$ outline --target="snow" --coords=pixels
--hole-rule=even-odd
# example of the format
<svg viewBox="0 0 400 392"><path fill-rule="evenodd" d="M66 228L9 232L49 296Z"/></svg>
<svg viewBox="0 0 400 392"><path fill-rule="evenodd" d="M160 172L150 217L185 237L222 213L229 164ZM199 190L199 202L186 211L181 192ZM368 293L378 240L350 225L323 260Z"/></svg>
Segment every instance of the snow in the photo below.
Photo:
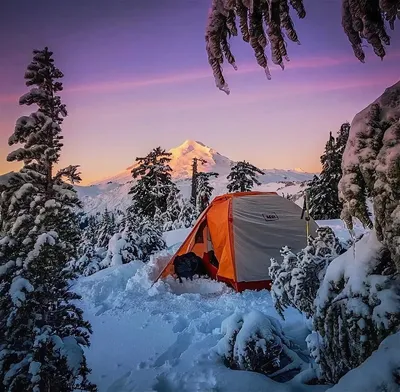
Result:
<svg viewBox="0 0 400 392"><path fill-rule="evenodd" d="M221 331L225 336L217 343L217 351L220 356L230 356L230 352L231 340L237 332L237 334L233 350L233 355L238 358L238 361L242 369L244 369L244 359L246 355L246 348L249 341L256 338L258 333L261 339L262 337L261 344L264 352L267 350L266 343L276 341L276 335L281 337L282 333L281 329L276 330L277 321L270 318L259 311L254 310L246 314L234 313L222 322Z"/></svg>
<svg viewBox="0 0 400 392"><path fill-rule="evenodd" d="M47 233L43 233L38 236L34 245L33 249L29 252L25 261L25 265L29 263L39 256L41 249L45 244L49 244L50 246L54 246L58 237L58 234L54 231L50 231Z"/></svg>
<svg viewBox="0 0 400 392"><path fill-rule="evenodd" d="M371 104L364 109L355 116L351 124L351 128L348 142L343 155L343 160L346 164L346 166L357 165L360 163L358 149L359 149L358 140L359 134L365 132L366 124L371 107L375 104L379 104L382 111L381 116L381 121L389 120L391 118L398 118L400 115L400 106L392 103L388 105L390 99L396 95L399 95L400 87L400 82L398 82L385 90L384 94L383 94ZM367 150L368 154L371 150Z"/></svg>
<svg viewBox="0 0 400 392"><path fill-rule="evenodd" d="M28 280L20 276L17 276L13 281L11 285L9 290L9 294L13 303L16 307L18 307L22 306L23 302L25 301L26 297L25 293L27 292L31 292L35 289L34 288Z"/></svg>
<svg viewBox="0 0 400 392"><path fill-rule="evenodd" d="M41 367L41 363L40 362L32 361L29 366L29 373L32 375L31 380L32 383L37 383L40 379L40 375L39 375Z"/></svg>
<svg viewBox="0 0 400 392"><path fill-rule="evenodd" d="M332 282L338 282L342 278L346 281L345 289L341 292L341 296L349 295L356 293L360 293L363 295L367 295L365 282L368 280L367 276L372 273L378 261L377 257L383 245L377 240L375 232L371 231L353 246L354 251L350 250L335 259L329 266L327 270L323 281L320 287L318 295L316 299L316 304L317 308L323 306L332 293L331 288ZM377 280L380 276L384 280L386 276L380 275L374 275Z"/></svg>
<svg viewBox="0 0 400 392"><path fill-rule="evenodd" d="M74 288L84 298L80 305L84 311L84 317L91 322L93 329L90 348L85 349L88 364L92 369L91 381L97 383L100 392L138 392L147 391L170 392L216 391L223 392L242 390L261 391L269 390L277 392L326 391L326 386L303 385L302 380L307 378L305 373L287 383L279 383L261 374L227 369L217 351L218 343L224 336L222 322L235 313L244 315L254 321L271 317L279 319L268 291L237 293L222 283L206 279L184 280L183 285L170 277L153 285L154 278L161 269L160 263L165 263L184 240L190 229L182 229L163 234L169 248L146 264L137 261L108 268L87 277L80 277ZM309 322L295 309L286 309L285 321L281 321L283 333L302 348L306 349L305 337L311 332ZM344 230L334 221L334 229L339 234ZM249 334L250 330L244 330L242 334Z"/></svg>

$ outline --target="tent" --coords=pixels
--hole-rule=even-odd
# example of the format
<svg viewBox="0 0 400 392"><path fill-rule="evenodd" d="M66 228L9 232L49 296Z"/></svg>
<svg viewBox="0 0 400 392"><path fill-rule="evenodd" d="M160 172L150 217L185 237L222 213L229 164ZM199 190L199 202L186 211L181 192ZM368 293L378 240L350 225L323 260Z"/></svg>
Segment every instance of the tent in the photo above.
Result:
<svg viewBox="0 0 400 392"><path fill-rule="evenodd" d="M295 252L299 251L307 245L307 225L305 220L301 219L302 209L293 202L273 192L245 192L228 194L216 197L200 216L191 232L164 269L158 278L174 274L174 268L173 263L176 256L191 252L201 257L208 274L213 278L231 285L238 292L248 289L270 289L271 282L268 270L271 263L270 258L281 259L280 251L283 246L288 246ZM312 218L309 222L309 234L315 236L317 227Z"/></svg>

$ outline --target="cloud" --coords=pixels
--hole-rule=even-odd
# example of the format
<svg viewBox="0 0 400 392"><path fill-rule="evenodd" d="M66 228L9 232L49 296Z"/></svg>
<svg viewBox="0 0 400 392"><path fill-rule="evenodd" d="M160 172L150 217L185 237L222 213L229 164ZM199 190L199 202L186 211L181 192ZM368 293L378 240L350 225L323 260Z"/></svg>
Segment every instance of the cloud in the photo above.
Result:
<svg viewBox="0 0 400 392"><path fill-rule="evenodd" d="M396 77L390 74L378 75L370 77L363 74L358 77L350 76L328 79L299 82L288 82L282 81L270 87L267 79L262 87L252 92L233 92L230 96L226 96L223 92L213 91L209 94L186 96L182 99L174 100L168 99L152 100L139 100L125 102L119 109L124 111L129 109L140 113L148 109L153 112L157 110L176 110L195 109L207 107L232 107L238 105L243 105L255 102L269 102L298 95L306 95L311 98L316 94L334 91L357 90L361 91L366 88L375 86L385 88L395 82Z"/></svg>
<svg viewBox="0 0 400 392"><path fill-rule="evenodd" d="M172 85L190 83L203 79L212 79L212 70L208 68L194 69L189 71L166 75L156 75L144 77L140 79L126 80L117 80L102 81L85 84L80 84L69 86L65 86L64 93L98 93L132 91L145 87L153 86ZM354 56L345 56L332 54L332 56L320 56L296 59L285 64L287 70L306 69L320 69L336 67L357 62ZM239 65L239 70L235 71L228 65L225 71L228 81L232 75L237 74L241 75L255 73L261 73L264 71L254 62ZM18 102L19 95L9 94L7 95L0 95L0 103ZM270 62L271 73L282 71L279 67ZM400 57L400 52L392 52L388 60ZM378 61L374 58L370 58L369 62Z"/></svg>
<svg viewBox="0 0 400 392"><path fill-rule="evenodd" d="M132 91L144 87L174 84L178 83L182 84L194 82L203 79L212 78L212 71L209 67L200 69L194 69L187 72L180 72L175 74L148 76L141 79L125 80L116 80L78 85L70 87L65 89L66 92L109 92ZM320 56L304 58L293 60L286 63L286 69L290 70L301 69L328 68L358 62L353 56L333 55L331 56ZM226 76L230 76L234 74L247 74L264 71L254 62L239 65L239 70L235 71L228 65L225 71ZM270 63L271 72L281 71L280 67ZM389 59L400 57L400 52L392 52ZM376 60L369 59L371 62Z"/></svg>

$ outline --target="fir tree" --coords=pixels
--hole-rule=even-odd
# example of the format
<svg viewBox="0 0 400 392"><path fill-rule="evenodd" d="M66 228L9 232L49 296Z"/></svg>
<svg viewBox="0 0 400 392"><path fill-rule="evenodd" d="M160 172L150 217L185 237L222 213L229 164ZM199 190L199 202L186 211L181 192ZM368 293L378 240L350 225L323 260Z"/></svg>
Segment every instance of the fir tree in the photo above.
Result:
<svg viewBox="0 0 400 392"><path fill-rule="evenodd" d="M325 148L324 154L321 157L322 170L318 178L316 175L310 183L309 195L310 197L310 212L313 218L318 220L335 219L339 219L343 207L342 203L339 199L339 194L338 185L342 175L341 163L344 150L349 134L350 127L349 123L343 123L335 140L331 133Z"/></svg>
<svg viewBox="0 0 400 392"><path fill-rule="evenodd" d="M109 242L107 253L104 259L101 263L101 268L117 265L125 264L135 260L146 262L150 261L150 256L158 251L163 250L166 246L162 236L162 232L160 224L153 219L143 216L135 214L130 208L126 213L125 226L121 232L114 234Z"/></svg>
<svg viewBox="0 0 400 392"><path fill-rule="evenodd" d="M147 217L143 217L138 223L137 227L138 247L141 252L139 259L144 262L149 262L151 255L152 255L166 248L166 244L163 238L162 233L161 227L156 224L153 220Z"/></svg>
<svg viewBox="0 0 400 392"><path fill-rule="evenodd" d="M136 158L137 166L132 171L132 176L137 182L131 189L129 193L132 197L133 203L130 210L134 214L141 215L154 220L157 208L161 214L166 212L168 207L168 198L171 193L175 195L179 192L176 186L172 181L171 176L172 169L169 165L171 153L169 153L159 147L152 150L145 158Z"/></svg>
<svg viewBox="0 0 400 392"><path fill-rule="evenodd" d="M333 260L322 283L316 299L317 310L314 317L314 326L323 338L319 355L324 378L334 383L347 372L363 363L387 336L400 329L400 283L399 279L400 265L400 182L400 81L385 90L383 94L369 106L356 115L352 122L349 136L342 162L343 175L339 184L340 197L343 204L342 217L353 234L353 217L358 218L364 225L373 229L353 245L353 249L343 256ZM369 216L366 201L366 191L371 193L374 212L374 227Z"/></svg>
<svg viewBox="0 0 400 392"><path fill-rule="evenodd" d="M72 267L74 271L85 276L91 275L99 270L104 250L97 247L99 224L97 216L90 215L92 216L86 217L86 227L82 230L80 242L78 249L78 260L74 263Z"/></svg>
<svg viewBox="0 0 400 392"><path fill-rule="evenodd" d="M229 182L227 186L228 192L232 193L237 192L247 192L251 191L255 184L257 185L261 185L257 178L259 174L264 175L263 171L246 161L242 161L235 164L231 169L231 171L227 178Z"/></svg>
<svg viewBox="0 0 400 392"><path fill-rule="evenodd" d="M107 248L110 238L115 234L117 230L116 226L115 217L113 213L105 209L104 213L101 216L98 224L97 235L96 233L97 239L96 247L99 249L103 249Z"/></svg>
<svg viewBox="0 0 400 392"><path fill-rule="evenodd" d="M93 252L96 246L98 237L98 221L95 216L92 215L85 218L85 226L81 232L81 238L80 243L78 247L78 256L82 256L89 253Z"/></svg>
<svg viewBox="0 0 400 392"><path fill-rule="evenodd" d="M79 239L79 219L74 211L81 206L71 183L79 182L80 178L77 166L70 166L53 174L54 166L58 163L62 147L61 124L68 112L57 93L62 91L62 72L55 67L51 52L47 48L33 51L33 59L25 73L26 85L34 87L19 99L21 105L37 105L38 110L30 115L18 118L13 135L9 139L9 145L22 145L8 155L8 160L24 163L22 169L13 175L1 196L0 287L0 383L5 391L54 391L71 392L77 390L91 391L97 389L87 380L88 372L82 346L89 346L90 324L83 319L81 310L73 303L81 297L70 291L70 280L76 276L66 268L69 261L75 257Z"/></svg>
<svg viewBox="0 0 400 392"><path fill-rule="evenodd" d="M196 220L196 211L195 207L190 200L184 200L181 205L180 212L178 219L181 228L188 228L193 227L194 224Z"/></svg>
<svg viewBox="0 0 400 392"><path fill-rule="evenodd" d="M198 217L207 207L210 204L212 193L214 189L210 184L210 177L218 177L219 174L214 172L205 173L201 172L203 173L198 173L197 178L197 192L196 213Z"/></svg>
<svg viewBox="0 0 400 392"><path fill-rule="evenodd" d="M197 196L197 176L199 172L198 171L198 163L199 163L203 165L208 162L207 161L201 158L194 157L196 158L193 158L192 167L192 172L191 193L191 202L196 208Z"/></svg>
<svg viewBox="0 0 400 392"><path fill-rule="evenodd" d="M180 195L178 192L180 191L175 187L171 189L166 201L167 204L166 208L166 212L160 213L159 217L160 221L160 225L164 231L168 231L180 228L179 219L181 208L179 202Z"/></svg>

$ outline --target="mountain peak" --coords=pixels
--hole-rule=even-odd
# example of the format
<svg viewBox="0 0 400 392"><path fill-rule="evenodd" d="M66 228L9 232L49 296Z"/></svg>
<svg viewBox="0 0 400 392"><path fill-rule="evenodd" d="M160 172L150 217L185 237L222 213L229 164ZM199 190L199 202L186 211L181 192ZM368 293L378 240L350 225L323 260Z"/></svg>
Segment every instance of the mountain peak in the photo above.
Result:
<svg viewBox="0 0 400 392"><path fill-rule="evenodd" d="M201 142L188 139L179 146L174 148L169 151L172 155L170 165L173 170L173 177L178 178L187 178L191 176L193 159L196 158L206 161L201 165L199 165L198 170L201 171L217 171L222 174L228 173L230 169L231 163L230 159L221 155L213 149Z"/></svg>
<svg viewBox="0 0 400 392"><path fill-rule="evenodd" d="M198 165L198 170L202 172L215 172L219 173L221 179L225 179L229 173L234 162L227 157L222 155L212 148L199 141L188 139L178 146L169 150L171 160L169 164L173 171L171 176L176 180L182 180L191 178L193 159L196 158L205 162ZM265 175L261 176L264 181L281 180L302 180L310 176L300 168L284 170L276 169L264 170ZM132 179L131 170L137 163L132 163L134 164L121 173L93 184L105 184L109 182L123 184Z"/></svg>
<svg viewBox="0 0 400 392"><path fill-rule="evenodd" d="M207 146L203 143L199 141L196 141L188 139L189 140L185 140L182 144L177 147L171 149L170 152L173 154L179 153L180 154L185 154L193 151L197 151L212 150L211 148Z"/></svg>

